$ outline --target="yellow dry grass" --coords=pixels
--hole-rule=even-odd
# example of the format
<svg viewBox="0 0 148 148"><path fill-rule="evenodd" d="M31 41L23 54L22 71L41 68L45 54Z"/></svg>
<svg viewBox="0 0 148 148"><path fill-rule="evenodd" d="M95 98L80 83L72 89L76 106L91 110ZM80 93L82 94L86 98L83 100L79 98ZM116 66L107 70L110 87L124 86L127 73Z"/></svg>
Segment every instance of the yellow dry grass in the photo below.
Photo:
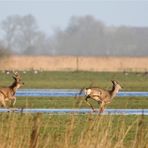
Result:
<svg viewBox="0 0 148 148"><path fill-rule="evenodd" d="M90 57L62 56L11 56L9 57L5 57L0 59L0 70L27 70L34 69L38 70L57 71L73 71L77 70L84 71L147 71L148 69L148 57L98 57Z"/></svg>

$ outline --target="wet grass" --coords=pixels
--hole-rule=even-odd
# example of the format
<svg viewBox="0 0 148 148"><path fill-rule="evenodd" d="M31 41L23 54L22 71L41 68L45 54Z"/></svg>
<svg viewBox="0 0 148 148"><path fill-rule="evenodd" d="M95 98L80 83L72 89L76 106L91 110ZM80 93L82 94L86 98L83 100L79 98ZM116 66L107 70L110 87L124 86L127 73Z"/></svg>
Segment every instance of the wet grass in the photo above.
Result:
<svg viewBox="0 0 148 148"><path fill-rule="evenodd" d="M22 88L47 88L45 89L54 88L75 88L79 89L83 87L87 87L91 85L94 86L98 86L102 88L109 89L110 89L112 84L111 84L110 80L115 79L113 80L118 80L123 87L123 91L148 91L148 74L146 73L137 73L131 72L127 73L123 72L72 72L51 72L43 71L45 72L38 71L35 75L35 71L27 71L26 73L22 72L20 72L21 75L24 82L25 82L25 86ZM64 97L61 99L57 97L17 97L16 107L22 107L43 108L67 108L88 107L84 101L80 101L84 99L76 99L73 97ZM148 101L147 97L116 97L111 104L106 107L108 108L148 108ZM11 74L7 75L6 74L1 72L0 75L1 79L0 81L0 85L7 86L11 84L12 82ZM90 100L95 107L98 108L98 104L95 102Z"/></svg>
<svg viewBox="0 0 148 148"><path fill-rule="evenodd" d="M83 97L77 98L77 99L73 97L37 97L17 97L17 99L15 107L22 108L22 107L25 108L89 108L89 107L84 100ZM112 103L107 105L106 108L107 108L121 109L119 108L127 109L125 108L130 109L144 109L148 108L148 97L116 97L112 102ZM96 108L98 108L98 104L97 102L90 99L89 102Z"/></svg>

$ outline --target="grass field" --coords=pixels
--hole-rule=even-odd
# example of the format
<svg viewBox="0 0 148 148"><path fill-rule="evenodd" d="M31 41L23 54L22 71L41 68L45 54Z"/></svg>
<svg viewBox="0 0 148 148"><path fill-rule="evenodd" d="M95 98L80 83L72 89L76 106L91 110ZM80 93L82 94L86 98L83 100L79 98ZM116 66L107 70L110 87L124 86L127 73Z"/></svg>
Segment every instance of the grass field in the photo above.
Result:
<svg viewBox="0 0 148 148"><path fill-rule="evenodd" d="M22 75L22 78L25 83L25 85L23 88L71 88L78 88L87 87L91 85L106 88L110 88L112 84L111 85L111 80L118 80L123 87L125 91L138 91L136 90L143 91L148 91L148 74L146 73L132 73L122 72L118 73L114 72L38 72L36 75L34 71L30 71L25 74L22 72L19 73ZM0 86L7 85L11 84L12 79L10 75L7 75L1 72L0 75Z"/></svg>
<svg viewBox="0 0 148 148"><path fill-rule="evenodd" d="M17 97L17 99L16 106L14 107L21 108L89 108L87 104L85 102L83 98L84 97L79 97L81 98L77 99L73 97L63 97L62 99L59 97ZM147 109L148 107L148 98L146 97L116 97L112 102L111 104L107 105L107 108L122 109L120 108L127 109L125 108L132 109ZM97 103L93 100L89 100L94 107L97 108L98 108L98 103Z"/></svg>
<svg viewBox="0 0 148 148"><path fill-rule="evenodd" d="M84 87L89 87L90 85L97 86L107 89L110 89L112 85L111 80L118 80L121 85L122 85L123 89L122 91L148 91L148 74L146 73L119 73L111 72L113 73L101 72L38 72L36 75L33 70L25 73L21 72L20 73L22 76L23 81L25 82L25 86L23 88L59 88L57 89L64 88L73 88L80 89ZM82 102L83 98L77 99L76 99L72 97L65 97L62 99L57 98L53 97L19 97L17 98L16 107L17 107L50 108L76 108L81 106L82 107L89 107L84 103L86 102ZM148 101L147 97L116 97L113 101L108 107L109 108L148 108ZM10 84L12 81L11 74L7 75L1 72L0 75L1 80L0 81L0 85L6 86ZM95 105L94 106L98 107L97 103L93 101L91 102Z"/></svg>
<svg viewBox="0 0 148 148"><path fill-rule="evenodd" d="M0 116L1 121L0 124L0 140L1 148L63 148L84 148L82 147L91 148L112 148L148 148L148 117L143 115L139 116L122 116L106 115L102 116L89 114L87 115L63 115L41 114L33 114L11 113L1 113ZM148 91L148 77L147 73L122 73L90 72L39 72L36 74L34 74L34 70L26 73L20 72L25 85L23 88L78 88L87 87L91 85L98 86L103 88L110 89L112 85L110 81L111 79L118 80L123 87L125 91ZM62 99L51 97L17 97L16 107L43 108L84 108L88 107L85 103L81 97L79 100L72 97L65 97ZM106 107L108 108L148 108L148 97L116 97L111 104ZM9 85L12 81L11 75L7 75L1 72L0 75L0 85L5 86ZM97 102L92 101L93 105L98 108Z"/></svg>

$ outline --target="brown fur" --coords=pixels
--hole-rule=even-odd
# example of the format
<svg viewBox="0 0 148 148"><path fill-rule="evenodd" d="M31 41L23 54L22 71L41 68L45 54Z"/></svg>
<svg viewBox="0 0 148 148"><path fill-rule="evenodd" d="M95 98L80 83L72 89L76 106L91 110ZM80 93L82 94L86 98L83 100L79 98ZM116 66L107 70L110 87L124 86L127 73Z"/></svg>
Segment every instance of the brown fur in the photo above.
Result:
<svg viewBox="0 0 148 148"><path fill-rule="evenodd" d="M93 106L88 102L89 97L90 98L98 102L99 105L100 103L99 113L102 113L104 110L105 105L111 103L112 100L116 95L121 88L121 87L116 81L112 81L113 85L111 90L107 90L96 87L85 88L83 89L85 94L85 100L87 104L91 107L93 111L95 111ZM82 90L81 91L82 93Z"/></svg>
<svg viewBox="0 0 148 148"><path fill-rule="evenodd" d="M13 76L14 81L10 86L6 87L4 87L0 88L0 104L4 107L6 108L7 107L7 103L6 102L10 101L11 103L12 108L15 104L16 100L16 96L15 96L17 89L21 87L21 86L25 84L21 81L20 75L16 74Z"/></svg>

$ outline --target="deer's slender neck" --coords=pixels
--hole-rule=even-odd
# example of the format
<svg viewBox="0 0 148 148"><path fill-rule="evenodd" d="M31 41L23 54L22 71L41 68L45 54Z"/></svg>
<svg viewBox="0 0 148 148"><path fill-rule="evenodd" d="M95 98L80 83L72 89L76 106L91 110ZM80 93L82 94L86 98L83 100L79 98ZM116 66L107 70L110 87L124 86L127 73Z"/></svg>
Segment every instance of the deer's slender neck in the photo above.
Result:
<svg viewBox="0 0 148 148"><path fill-rule="evenodd" d="M14 91L16 91L17 87L17 84L15 80L9 87Z"/></svg>
<svg viewBox="0 0 148 148"><path fill-rule="evenodd" d="M111 99L113 99L115 97L119 90L116 86L113 85L111 92L110 90Z"/></svg>

